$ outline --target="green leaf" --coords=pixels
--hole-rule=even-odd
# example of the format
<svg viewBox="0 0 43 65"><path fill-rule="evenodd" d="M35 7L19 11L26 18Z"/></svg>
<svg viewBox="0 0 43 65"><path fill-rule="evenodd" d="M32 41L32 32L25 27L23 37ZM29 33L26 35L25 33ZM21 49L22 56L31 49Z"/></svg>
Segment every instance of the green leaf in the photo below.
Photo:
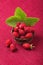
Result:
<svg viewBox="0 0 43 65"><path fill-rule="evenodd" d="M39 18L32 17L28 17L24 19L24 21L26 24L27 25L34 26L39 20Z"/></svg>
<svg viewBox="0 0 43 65"><path fill-rule="evenodd" d="M18 21L19 23L19 21L22 22L22 20L18 17L12 16L10 17L6 20L6 23L10 26L15 27Z"/></svg>
<svg viewBox="0 0 43 65"><path fill-rule="evenodd" d="M6 23L10 26L15 27L18 21L19 22L23 22L27 24L25 25L31 25L32 26L36 24L39 20L39 18L31 17L27 17L26 13L19 7L17 7L15 11L14 16L9 17L6 21Z"/></svg>
<svg viewBox="0 0 43 65"><path fill-rule="evenodd" d="M25 12L19 7L18 6L15 10L14 16L17 16L21 18L22 19L23 19L27 16Z"/></svg>

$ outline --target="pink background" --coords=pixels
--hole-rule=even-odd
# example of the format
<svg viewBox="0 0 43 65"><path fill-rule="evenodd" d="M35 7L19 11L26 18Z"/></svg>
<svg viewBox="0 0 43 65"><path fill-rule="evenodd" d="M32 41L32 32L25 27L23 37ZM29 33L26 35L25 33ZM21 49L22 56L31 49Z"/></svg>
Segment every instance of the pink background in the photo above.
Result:
<svg viewBox="0 0 43 65"><path fill-rule="evenodd" d="M43 8L42 10L43 6L43 0L0 0L0 65L43 65ZM14 13L15 8L18 7L18 6L22 8L27 14L28 16L39 17L40 19L40 21L34 26L36 34L35 33L36 36L33 43L35 43L36 47L35 49L31 51L27 51L23 49L23 48L18 45L17 44L18 51L16 53L12 53L9 49L6 48L5 44L5 40L11 38L9 39L13 39L13 38L10 32L11 28L10 26L6 25L5 20L9 17L13 15ZM13 41L13 43L14 43L14 42Z"/></svg>

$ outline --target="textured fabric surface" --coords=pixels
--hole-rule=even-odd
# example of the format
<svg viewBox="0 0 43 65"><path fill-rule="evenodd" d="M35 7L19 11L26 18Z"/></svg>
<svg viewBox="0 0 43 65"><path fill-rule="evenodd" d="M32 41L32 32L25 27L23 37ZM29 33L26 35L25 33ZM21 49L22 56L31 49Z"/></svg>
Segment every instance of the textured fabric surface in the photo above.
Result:
<svg viewBox="0 0 43 65"><path fill-rule="evenodd" d="M0 0L0 65L43 65L43 0ZM36 46L36 48L34 50L30 51L28 51L22 48L21 46L17 45L18 51L16 53L12 53L9 48L8 50L5 45L5 40L10 38L11 39L13 40L12 34L10 33L11 27L5 24L5 20L9 17L13 15L14 13L15 8L18 7L18 6L22 8L27 14L29 16L35 17L39 17L40 19L40 21L34 26L35 30L35 37L33 42ZM13 43L15 43L14 40Z"/></svg>

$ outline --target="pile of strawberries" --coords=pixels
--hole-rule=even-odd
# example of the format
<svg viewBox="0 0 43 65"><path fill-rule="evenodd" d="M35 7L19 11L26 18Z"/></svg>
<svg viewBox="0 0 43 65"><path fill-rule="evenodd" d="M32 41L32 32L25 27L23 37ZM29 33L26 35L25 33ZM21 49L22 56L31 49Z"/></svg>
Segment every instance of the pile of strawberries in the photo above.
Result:
<svg viewBox="0 0 43 65"><path fill-rule="evenodd" d="M23 40L26 39L26 40L32 38L34 34L34 30L31 26L27 26L25 23L21 23L19 21L16 25L16 27L12 29L12 33L15 39L16 38ZM12 50L10 51L14 51L18 48L16 48L16 44L12 44L14 43L9 39L10 40L6 40L6 46L10 48ZM30 42L21 42L23 43L22 46L23 48L28 49L32 49L34 47L33 44L28 43Z"/></svg>
<svg viewBox="0 0 43 65"><path fill-rule="evenodd" d="M16 38L24 39L28 39L33 37L34 29L30 26L26 26L26 24L24 23L19 23L19 21L14 29L13 27L12 33L13 31L13 36Z"/></svg>

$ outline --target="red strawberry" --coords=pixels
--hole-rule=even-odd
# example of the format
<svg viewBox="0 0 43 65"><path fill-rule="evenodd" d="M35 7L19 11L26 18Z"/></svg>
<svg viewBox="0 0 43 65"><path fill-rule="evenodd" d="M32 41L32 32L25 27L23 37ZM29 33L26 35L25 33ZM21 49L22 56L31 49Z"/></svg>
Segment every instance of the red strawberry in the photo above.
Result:
<svg viewBox="0 0 43 65"><path fill-rule="evenodd" d="M19 28L19 33L20 35L24 35L25 34L24 30L20 29Z"/></svg>
<svg viewBox="0 0 43 65"><path fill-rule="evenodd" d="M25 38L32 38L32 33L27 33L25 36Z"/></svg>
<svg viewBox="0 0 43 65"><path fill-rule="evenodd" d="M16 49L16 44L11 44L10 46L10 50L13 51L17 50Z"/></svg>
<svg viewBox="0 0 43 65"><path fill-rule="evenodd" d="M30 27L26 26L28 27L24 27L25 32L30 32Z"/></svg>
<svg viewBox="0 0 43 65"><path fill-rule="evenodd" d="M19 21L16 26L17 26L18 28L21 23Z"/></svg>
<svg viewBox="0 0 43 65"><path fill-rule="evenodd" d="M19 36L18 32L13 32L14 37L19 37Z"/></svg>
<svg viewBox="0 0 43 65"><path fill-rule="evenodd" d="M36 46L32 46L34 45L27 43L25 43L21 46L23 46L23 48L27 49L31 49L35 47Z"/></svg>
<svg viewBox="0 0 43 65"><path fill-rule="evenodd" d="M7 41L5 42L7 47L9 47L12 42L12 40L8 39L9 40L5 40Z"/></svg>
<svg viewBox="0 0 43 65"><path fill-rule="evenodd" d="M14 30L16 33L18 31L18 27L15 27Z"/></svg>
<svg viewBox="0 0 43 65"><path fill-rule="evenodd" d="M25 43L24 42L23 47L26 49L30 48L30 44L29 43Z"/></svg>
<svg viewBox="0 0 43 65"><path fill-rule="evenodd" d="M25 23L21 23L19 26L20 29L25 29L23 28L27 25Z"/></svg>

